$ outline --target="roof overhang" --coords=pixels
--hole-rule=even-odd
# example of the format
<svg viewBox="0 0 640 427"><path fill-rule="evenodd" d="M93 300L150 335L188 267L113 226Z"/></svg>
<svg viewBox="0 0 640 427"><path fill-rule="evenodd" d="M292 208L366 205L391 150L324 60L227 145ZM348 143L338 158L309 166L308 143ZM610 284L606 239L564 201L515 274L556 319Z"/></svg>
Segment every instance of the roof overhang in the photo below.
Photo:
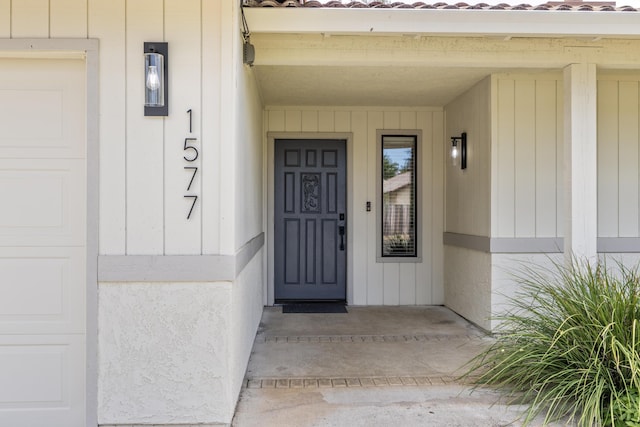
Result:
<svg viewBox="0 0 640 427"><path fill-rule="evenodd" d="M555 11L533 10L472 10L418 9L304 8L276 8L255 7L243 8L251 33L343 34L366 34L385 35L413 34L420 36L556 37L623 38L640 38L640 13L615 11Z"/></svg>
<svg viewBox="0 0 640 427"><path fill-rule="evenodd" d="M640 68L640 12L584 11L400 9L282 7L250 7L244 9L256 54L254 68L265 105L334 106L443 106L482 79L494 73L548 73L554 79L567 64L584 61L595 63L600 70L630 70L637 73Z"/></svg>

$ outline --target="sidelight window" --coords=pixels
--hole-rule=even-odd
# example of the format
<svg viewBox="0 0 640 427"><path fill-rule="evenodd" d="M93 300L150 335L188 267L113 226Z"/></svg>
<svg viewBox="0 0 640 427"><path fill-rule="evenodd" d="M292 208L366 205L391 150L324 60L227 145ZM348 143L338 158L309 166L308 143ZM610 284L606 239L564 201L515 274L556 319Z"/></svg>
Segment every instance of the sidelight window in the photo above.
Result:
<svg viewBox="0 0 640 427"><path fill-rule="evenodd" d="M418 135L399 134L382 134L379 139L381 148L380 155L380 190L379 216L380 236L379 253L382 258L396 257L405 258L418 258L417 223L417 209L418 205L417 188L417 165Z"/></svg>

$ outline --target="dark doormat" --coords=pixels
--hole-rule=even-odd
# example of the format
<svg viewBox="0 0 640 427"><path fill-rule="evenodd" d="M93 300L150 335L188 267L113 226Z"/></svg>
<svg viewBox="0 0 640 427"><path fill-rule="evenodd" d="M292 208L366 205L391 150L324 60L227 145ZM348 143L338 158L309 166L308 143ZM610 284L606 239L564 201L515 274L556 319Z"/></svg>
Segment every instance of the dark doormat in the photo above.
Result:
<svg viewBox="0 0 640 427"><path fill-rule="evenodd" d="M319 302L317 303L294 303L284 304L282 307L282 313L348 313L346 307L344 303L335 303Z"/></svg>

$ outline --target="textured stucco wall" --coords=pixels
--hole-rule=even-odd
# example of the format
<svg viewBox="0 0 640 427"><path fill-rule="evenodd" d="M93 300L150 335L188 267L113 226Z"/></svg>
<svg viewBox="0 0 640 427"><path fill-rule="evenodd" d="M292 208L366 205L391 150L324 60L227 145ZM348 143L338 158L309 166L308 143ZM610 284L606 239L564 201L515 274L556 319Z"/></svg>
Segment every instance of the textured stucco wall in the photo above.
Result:
<svg viewBox="0 0 640 427"><path fill-rule="evenodd" d="M214 283L101 283L99 287L99 371L98 416L100 424L176 424L228 422L236 401L229 393L229 335L233 330L231 323L231 282Z"/></svg>
<svg viewBox="0 0 640 427"><path fill-rule="evenodd" d="M519 282L526 277L526 270L531 269L543 271L554 271L554 263L558 265L563 265L564 259L564 254L561 253L557 254L492 254L491 259L492 290L491 301L492 316L503 314L512 308L509 302L510 298L516 298L520 287ZM492 320L491 325L494 330L498 327L500 321Z"/></svg>
<svg viewBox="0 0 640 427"><path fill-rule="evenodd" d="M622 264L627 268L632 269L640 267L640 253L601 253L597 255L601 261L606 262L607 266L611 268L616 268L618 264Z"/></svg>
<svg viewBox="0 0 640 427"><path fill-rule="evenodd" d="M233 416L233 412L245 374L255 337L261 318L263 310L263 279L262 275L263 269L263 247L253 258L236 279L232 288L231 301L231 324L234 332L230 335L230 364L229 368L231 397L234 404L229 415L229 421Z"/></svg>
<svg viewBox="0 0 640 427"><path fill-rule="evenodd" d="M445 282L445 305L470 321L485 329L490 330L491 326L490 318L491 314L491 254L452 246L445 246L444 278Z"/></svg>

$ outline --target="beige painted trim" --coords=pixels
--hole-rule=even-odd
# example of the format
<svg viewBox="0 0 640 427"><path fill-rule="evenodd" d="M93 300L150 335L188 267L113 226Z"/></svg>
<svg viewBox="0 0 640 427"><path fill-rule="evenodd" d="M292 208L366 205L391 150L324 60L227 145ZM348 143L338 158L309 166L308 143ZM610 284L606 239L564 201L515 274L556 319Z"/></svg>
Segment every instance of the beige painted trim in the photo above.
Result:
<svg viewBox="0 0 640 427"><path fill-rule="evenodd" d="M95 39L0 39L0 57L7 58L75 59L85 58L86 68L86 165L87 169L86 178L87 182L86 215L86 337L86 426L97 426L97 419L98 329L97 264L99 224L99 69L99 41Z"/></svg>
<svg viewBox="0 0 640 427"><path fill-rule="evenodd" d="M597 239L597 253L640 253L640 238L635 237L631 238L601 237Z"/></svg>
<svg viewBox="0 0 640 427"><path fill-rule="evenodd" d="M98 257L98 281L103 282L201 282L234 281L243 270L264 245L265 237L264 233L260 233L243 246L235 255L183 255L167 256L145 255L104 255Z"/></svg>
<svg viewBox="0 0 640 427"><path fill-rule="evenodd" d="M452 246L493 254L502 253L512 254L523 253L563 253L563 238L491 238L484 236L480 236L447 232L443 234L443 245Z"/></svg>
<svg viewBox="0 0 640 427"><path fill-rule="evenodd" d="M422 169L424 166L421 161L422 151L422 131L418 129L413 130L409 129L377 129L376 134L376 185L375 206L379 207L376 211L376 263L422 263L422 227L426 226L419 220L423 218L422 211ZM381 228L382 220L382 183L382 135L416 136L415 172L416 174L416 228L415 232L416 240L416 257L382 257L382 250Z"/></svg>
<svg viewBox="0 0 640 427"><path fill-rule="evenodd" d="M443 233L443 244L447 246L451 246L469 249L472 250L490 253L490 238L485 236L480 236L447 232Z"/></svg>
<svg viewBox="0 0 640 427"><path fill-rule="evenodd" d="M346 163L347 185L346 193L347 199L347 264L346 269L347 281L346 288L347 303L353 303L353 281L352 277L353 255L353 245L348 243L353 241L353 214L354 210L353 199L353 178L350 167L353 156L353 133L349 132L267 132L266 157L267 164L265 169L267 186L266 190L266 211L264 216L267 220L267 227L265 227L267 235L267 296L266 305L272 306L275 301L274 266L274 171L275 165L274 161L275 139L322 139L345 140L347 156Z"/></svg>
<svg viewBox="0 0 640 427"><path fill-rule="evenodd" d="M87 154L86 158L87 168L87 257L86 264L87 286L87 312L86 316L87 338L87 363L86 420L88 426L97 425L98 357L98 294L97 269L97 259L99 248L99 175L100 171L99 140L99 44L97 40L91 39L86 51L87 85L87 104L86 108L87 120Z"/></svg>
<svg viewBox="0 0 640 427"><path fill-rule="evenodd" d="M446 232L443 235L443 244L449 246L454 246L487 253L563 253L564 243L564 238L491 238L484 236L479 236ZM599 237L597 240L597 253L640 253L640 238L634 237L625 238L615 237Z"/></svg>
<svg viewBox="0 0 640 427"><path fill-rule="evenodd" d="M269 105L264 107L264 111L285 111L289 110L300 111L328 111L335 112L333 111L364 112L374 112L378 111L382 112L397 111L401 112L403 111L407 111L407 107L387 106L383 107L377 106L338 106L334 107L320 106L291 106ZM444 107L434 106L426 106L421 107L411 107L411 111L422 112L440 112L444 111Z"/></svg>
<svg viewBox="0 0 640 427"><path fill-rule="evenodd" d="M103 282L197 282L230 281L235 280L235 257L222 255L182 255L168 256L146 255L107 255L98 257L98 281Z"/></svg>
<svg viewBox="0 0 640 427"><path fill-rule="evenodd" d="M265 242L265 233L261 232L244 245L235 255L235 277L239 276L240 274L253 258L263 247Z"/></svg>

